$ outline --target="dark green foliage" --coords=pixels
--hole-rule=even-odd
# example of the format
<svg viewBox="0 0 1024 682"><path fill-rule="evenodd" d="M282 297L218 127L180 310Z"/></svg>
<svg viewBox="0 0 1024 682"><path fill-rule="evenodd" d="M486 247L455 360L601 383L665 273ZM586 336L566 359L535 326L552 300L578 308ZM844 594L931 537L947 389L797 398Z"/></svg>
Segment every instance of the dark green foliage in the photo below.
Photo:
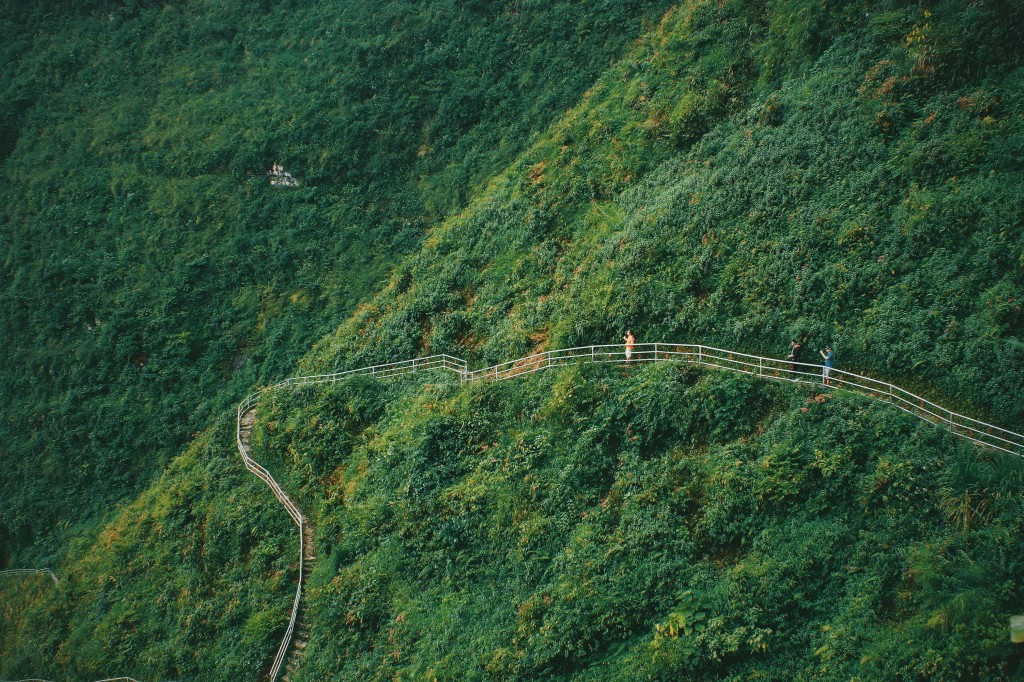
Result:
<svg viewBox="0 0 1024 682"><path fill-rule="evenodd" d="M0 628L3 674L236 679L265 671L282 633L295 577L294 531L268 491L240 467L224 422L210 422L253 386L285 376L314 339L323 338L298 364L314 372L441 351L492 363L546 348L619 339L628 327L643 341L695 341L780 356L795 335L811 357L833 344L838 367L877 375L1019 432L1024 418L1024 168L1024 11L1011 0L691 2L670 7L659 2L241 4L194 2L7 3L2 14L0 253L2 452L0 563L49 564L67 578L59 589L14 592ZM980 452L883 404L668 367L567 369L490 386L353 379L333 388L273 393L261 406L254 447L317 526L319 561L308 588L312 636L301 675L308 679L936 679L1021 677L1021 654L1006 643L1006 617L1021 610L1021 463ZM277 160L301 179L298 190L273 190L263 174Z"/></svg>
<svg viewBox="0 0 1024 682"><path fill-rule="evenodd" d="M262 417L256 456L293 479L318 527L318 555L332 557L313 572L309 592L312 635L303 664L303 679L403 677L449 679L743 679L758 673L772 678L887 679L969 676L1000 678L1020 671L1021 654L1005 645L1007 616L1020 605L1021 461L974 451L932 426L865 398L758 384L741 377L662 365L639 369L587 365L486 385L379 383L360 378L312 393L277 392ZM373 396L382 407L371 415L364 408Z"/></svg>
<svg viewBox="0 0 1024 682"><path fill-rule="evenodd" d="M424 228L450 213L570 105L659 9L658 2L544 3L323 3L316 5L200 2L100 2L55 10L49 3L5 3L0 84L0 157L4 180L0 194L0 340L0 393L5 397L0 456L6 472L0 489L9 507L0 524L0 566L33 542L59 552L56 523L98 514L112 501L130 499L200 430L254 384L279 379L313 342L376 290L399 256L417 247ZM298 190L271 188L265 175L276 160L301 179Z"/></svg>

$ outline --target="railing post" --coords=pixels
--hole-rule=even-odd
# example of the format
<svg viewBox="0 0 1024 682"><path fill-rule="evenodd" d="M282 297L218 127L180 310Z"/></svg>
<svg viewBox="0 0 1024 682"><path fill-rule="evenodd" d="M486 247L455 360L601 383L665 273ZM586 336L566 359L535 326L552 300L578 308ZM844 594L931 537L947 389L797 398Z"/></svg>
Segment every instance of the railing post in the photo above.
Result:
<svg viewBox="0 0 1024 682"><path fill-rule="evenodd" d="M698 344L698 365L702 365L702 346Z"/></svg>
<svg viewBox="0 0 1024 682"><path fill-rule="evenodd" d="M592 362L594 362L596 358L596 347L592 345L591 344L590 350L591 348L591 356Z"/></svg>

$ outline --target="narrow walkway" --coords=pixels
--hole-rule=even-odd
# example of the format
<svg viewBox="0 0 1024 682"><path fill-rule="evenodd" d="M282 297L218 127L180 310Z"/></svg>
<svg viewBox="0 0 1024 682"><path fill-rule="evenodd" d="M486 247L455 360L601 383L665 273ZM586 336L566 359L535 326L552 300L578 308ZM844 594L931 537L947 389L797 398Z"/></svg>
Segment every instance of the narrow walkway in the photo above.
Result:
<svg viewBox="0 0 1024 682"><path fill-rule="evenodd" d="M478 370L469 370L466 360L443 354L365 367L336 373L288 378L249 396L237 408L237 444L246 467L268 485L300 529L300 575L290 623L268 676L269 682L275 682L294 634L297 640L285 668L285 682L298 668L309 636L300 602L305 578L304 563L313 562L313 528L269 473L249 456L249 443L255 408L263 393L276 389L337 382L349 376L368 375L383 378L434 370L450 371L458 375L462 382L510 379L552 367L589 363L627 364L622 345L592 345L543 352ZM884 402L981 446L1024 457L1024 435L954 412L892 384L865 376L834 369L826 376L821 365L797 363L694 344L636 344L630 363L671 362L725 370L763 379L849 390Z"/></svg>
<svg viewBox="0 0 1024 682"><path fill-rule="evenodd" d="M47 576L53 581L55 585L59 585L59 581L56 575L49 569L10 569L0 571L0 577L15 576L40 575Z"/></svg>
<svg viewBox="0 0 1024 682"><path fill-rule="evenodd" d="M283 682L289 682L291 676L297 671L304 656L307 643L310 633L309 625L306 621L305 615L306 611L304 604L300 604L299 614L296 621L295 638L291 652L284 667ZM315 540L313 526L307 521L303 527L304 564L305 568L304 575L306 580L313 567L316 559L315 552Z"/></svg>
<svg viewBox="0 0 1024 682"><path fill-rule="evenodd" d="M291 675L297 671L304 655L309 633L308 626L305 621L305 608L301 601L301 593L315 560L315 538L313 526L300 512L297 520L293 517L300 529L300 544L299 581L293 608L286 636L280 647L267 677L272 682L276 679L283 665L284 671L283 681L288 682ZM237 440L239 449L248 468L266 482L269 475L261 466L257 471L249 463L255 464L248 454L251 447L251 436L256 413L256 406L249 406L245 412L240 412L237 424ZM272 487L279 498L284 494L274 481ZM298 511L290 499L285 496L291 506L289 513L293 510ZM293 647L289 648L293 635L295 638Z"/></svg>

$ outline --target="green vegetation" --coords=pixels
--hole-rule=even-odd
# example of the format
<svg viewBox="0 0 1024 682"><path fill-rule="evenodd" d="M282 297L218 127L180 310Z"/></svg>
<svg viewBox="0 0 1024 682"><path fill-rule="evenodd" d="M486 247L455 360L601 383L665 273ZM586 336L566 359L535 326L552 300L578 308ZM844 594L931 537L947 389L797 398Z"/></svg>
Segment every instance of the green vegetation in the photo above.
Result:
<svg viewBox="0 0 1024 682"><path fill-rule="evenodd" d="M282 613L286 625L297 577L298 542L290 521L263 483L239 466L233 439L234 421L225 419L191 444L137 500L116 509L110 522L96 534L78 536L69 552L75 559L60 567L60 584L38 594L40 598L24 608L19 602L14 584L3 583L5 612L8 594L14 596L19 611L5 613L0 628L4 671L24 670L49 679L99 679L116 673L151 679L254 679L279 645Z"/></svg>
<svg viewBox="0 0 1024 682"><path fill-rule="evenodd" d="M390 355L447 352L497 363L535 349L617 340L627 327L638 331L638 341L699 342L782 356L792 335L804 337L811 350L833 344L838 366L880 375L1011 427L1024 423L1024 230L1024 108L1024 65L1019 54L998 52L1024 32L1024 11L996 3L955 12L958 3L941 3L926 13L916 6L853 17L859 3L837 4L821 18L837 35L820 45L781 44L776 31L799 3L756 3L692 3L668 13L658 29L590 89L585 98L463 213L432 232L422 251L395 272L387 289L321 348L312 367L338 361L356 366ZM976 40L993 47L972 54Z"/></svg>
<svg viewBox="0 0 1024 682"><path fill-rule="evenodd" d="M849 395L838 397L669 365L629 369L589 365L490 385L387 383L361 377L322 391L282 391L263 404L253 455L283 474L318 530L318 563L308 586L311 631L301 679L719 679L833 679L1000 678L1024 672L1022 654L1008 645L1007 618L1020 604L1019 568L1024 560L1021 462L972 451L953 436L883 405Z"/></svg>
<svg viewBox="0 0 1024 682"><path fill-rule="evenodd" d="M0 299L5 313L0 320L0 391L6 402L0 433L5 471L0 487L8 509L0 522L0 565L31 544L34 551L15 562L59 561L66 527L136 495L193 436L255 384L283 377L308 346L377 289L398 256L416 248L427 225L464 203L464 198L569 106L659 7L635 2L477 4L445 2L424 7L410 2L320 4L306 9L263 3L97 3L70 13L31 3L6 3L1 13L4 68L0 88L3 182L0 188ZM297 190L271 189L264 175L277 160L302 181Z"/></svg>
<svg viewBox="0 0 1024 682"><path fill-rule="evenodd" d="M1024 430L1024 8L1011 0L900 2L786 0L666 3L343 3L306 8L191 0L177 4L91 2L53 11L7 3L0 105L2 197L0 391L8 401L0 431L6 513L0 521L0 562L54 567L62 586L14 592L0 627L0 675L237 679L266 669L286 624L298 558L289 519L233 454L230 406L255 385L293 374L450 351L475 363L504 361L537 349L617 340L628 326L644 341L701 342L781 356L793 335L810 351L833 344L837 366L879 376L1016 431ZM306 679L944 679L1024 676L1024 653L1008 644L1007 616L1024 612L1022 463L977 450L884 404L668 366L572 368L488 386L354 379L327 391L276 392L261 405L254 451L316 523L319 561L309 583L310 641L300 674ZM301 180L298 190L272 189L263 174L275 160Z"/></svg>

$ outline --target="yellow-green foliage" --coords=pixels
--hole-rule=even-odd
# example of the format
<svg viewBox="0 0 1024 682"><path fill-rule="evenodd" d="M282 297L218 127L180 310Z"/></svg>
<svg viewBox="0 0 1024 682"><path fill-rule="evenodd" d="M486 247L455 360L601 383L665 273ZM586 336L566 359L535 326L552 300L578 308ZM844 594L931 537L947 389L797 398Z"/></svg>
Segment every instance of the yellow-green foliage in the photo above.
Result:
<svg viewBox="0 0 1024 682"><path fill-rule="evenodd" d="M1022 57L1001 47L971 53L968 41L986 34L1019 36L1024 18L1011 8L942 2L925 13L915 6L882 8L794 1L767 4L692 2L676 6L508 169L458 215L432 229L420 252L395 270L389 285L313 353L304 367L356 366L385 358L440 351L494 363L540 349L616 340L631 327L642 341L694 341L782 356L791 337L803 337L810 358L827 345L835 346L837 366L871 372L1012 428L1024 418L1024 316L1021 312L1024 210L1018 159L1024 140ZM924 71L915 46L932 42Z"/></svg>
<svg viewBox="0 0 1024 682"><path fill-rule="evenodd" d="M237 679L256 676L265 666L268 653L275 649L287 620L297 574L298 544L293 525L264 485L241 468L227 423L199 437L140 498L115 510L106 526L88 536L80 536L64 565L54 567L60 578L59 586L19 592L8 581L2 586L19 608L5 608L0 625L4 656L0 668L5 674L30 674L57 679L94 679L118 673L145 678Z"/></svg>

